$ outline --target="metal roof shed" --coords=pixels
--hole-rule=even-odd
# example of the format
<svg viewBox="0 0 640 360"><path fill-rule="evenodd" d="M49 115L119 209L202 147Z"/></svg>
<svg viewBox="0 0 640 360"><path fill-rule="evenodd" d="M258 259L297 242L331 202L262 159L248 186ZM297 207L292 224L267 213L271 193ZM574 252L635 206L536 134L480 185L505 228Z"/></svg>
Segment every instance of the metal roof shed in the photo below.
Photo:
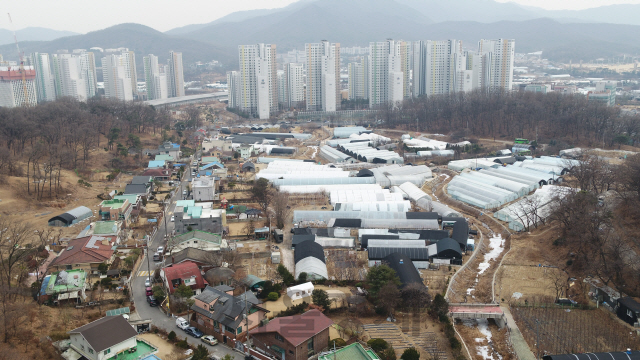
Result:
<svg viewBox="0 0 640 360"><path fill-rule="evenodd" d="M51 218L48 222L48 226L70 226L90 217L93 215L92 210L84 206L80 206L64 213Z"/></svg>
<svg viewBox="0 0 640 360"><path fill-rule="evenodd" d="M326 261L323 248L322 246L314 241L307 240L302 242L297 245L294 254L294 260L296 264L300 261L308 257L313 257L325 263Z"/></svg>
<svg viewBox="0 0 640 360"><path fill-rule="evenodd" d="M416 261L420 261L425 262L429 261L429 252L426 246L421 248L409 247L369 247L367 251L369 260L382 260L389 255L393 253L398 253L407 258L407 260Z"/></svg>
<svg viewBox="0 0 640 360"><path fill-rule="evenodd" d="M430 254L432 258L435 257L449 259L461 259L462 255L459 242L451 238L446 238L437 242L436 246L437 254Z"/></svg>
<svg viewBox="0 0 640 360"><path fill-rule="evenodd" d="M384 263L385 263L395 271L399 278L401 283L401 287L404 287L410 284L416 283L417 284L424 285L419 273L415 266L407 259L401 254L396 252L390 254L383 259Z"/></svg>

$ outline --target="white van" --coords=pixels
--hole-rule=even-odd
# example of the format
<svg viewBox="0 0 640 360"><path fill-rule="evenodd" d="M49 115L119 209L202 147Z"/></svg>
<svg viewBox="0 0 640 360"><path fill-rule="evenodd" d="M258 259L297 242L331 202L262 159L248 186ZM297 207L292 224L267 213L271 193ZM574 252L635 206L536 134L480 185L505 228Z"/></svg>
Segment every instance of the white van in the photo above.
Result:
<svg viewBox="0 0 640 360"><path fill-rule="evenodd" d="M184 330L189 327L189 325L187 321L184 318L180 317L176 319L176 326L181 329Z"/></svg>

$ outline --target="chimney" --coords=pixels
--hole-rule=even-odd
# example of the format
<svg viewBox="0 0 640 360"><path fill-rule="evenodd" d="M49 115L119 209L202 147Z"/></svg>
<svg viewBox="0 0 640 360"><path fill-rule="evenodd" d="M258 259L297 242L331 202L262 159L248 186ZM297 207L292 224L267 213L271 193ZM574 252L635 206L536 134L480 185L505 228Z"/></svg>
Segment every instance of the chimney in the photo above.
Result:
<svg viewBox="0 0 640 360"><path fill-rule="evenodd" d="M110 244L109 240L108 239L104 239L103 241L102 239L102 244L106 246L109 246Z"/></svg>

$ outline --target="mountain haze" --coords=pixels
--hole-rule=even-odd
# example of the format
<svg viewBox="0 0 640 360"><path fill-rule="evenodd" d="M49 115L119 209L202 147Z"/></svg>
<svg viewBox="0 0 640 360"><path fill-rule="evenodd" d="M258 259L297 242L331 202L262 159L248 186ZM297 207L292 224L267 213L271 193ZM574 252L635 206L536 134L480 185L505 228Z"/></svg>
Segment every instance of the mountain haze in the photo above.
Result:
<svg viewBox="0 0 640 360"><path fill-rule="evenodd" d="M67 31L61 31L38 27L28 27L17 31L16 30L16 35L20 43L24 41L48 41L63 37L77 35L78 33ZM0 29L0 45L14 44L14 40L13 31L5 29Z"/></svg>
<svg viewBox="0 0 640 360"><path fill-rule="evenodd" d="M227 64L234 61L236 55L231 49L198 41L170 36L146 26L135 24L121 24L106 29L92 32L82 35L71 36L44 42L20 42L21 48L26 54L33 52L55 53L59 49L88 49L92 47L111 48L125 47L135 51L137 67L142 71L142 57L151 53L159 57L159 62L166 63L170 49L183 53L183 61L185 65L199 60L208 61L215 59ZM0 46L0 53L4 54L6 58L17 58L16 50L14 45Z"/></svg>

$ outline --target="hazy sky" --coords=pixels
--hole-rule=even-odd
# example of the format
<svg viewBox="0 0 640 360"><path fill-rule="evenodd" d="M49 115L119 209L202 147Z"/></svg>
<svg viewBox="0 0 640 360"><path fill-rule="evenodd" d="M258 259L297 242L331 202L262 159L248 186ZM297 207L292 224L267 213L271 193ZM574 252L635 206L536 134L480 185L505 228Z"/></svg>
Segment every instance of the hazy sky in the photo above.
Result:
<svg viewBox="0 0 640 360"><path fill-rule="evenodd" d="M143 24L162 31L190 24L207 23L235 11L265 8L276 8L285 6L297 0L134 0L110 0L101 2L85 0L36 0L14 1L5 0L2 7L3 13L10 12L16 29L38 26L58 30L65 30L83 33L101 29L121 23L132 22ZM581 9L598 6L622 3L640 4L640 0L514 0L520 4L551 9ZM5 13L0 18L0 28L12 29ZM504 3L510 0L496 0Z"/></svg>

